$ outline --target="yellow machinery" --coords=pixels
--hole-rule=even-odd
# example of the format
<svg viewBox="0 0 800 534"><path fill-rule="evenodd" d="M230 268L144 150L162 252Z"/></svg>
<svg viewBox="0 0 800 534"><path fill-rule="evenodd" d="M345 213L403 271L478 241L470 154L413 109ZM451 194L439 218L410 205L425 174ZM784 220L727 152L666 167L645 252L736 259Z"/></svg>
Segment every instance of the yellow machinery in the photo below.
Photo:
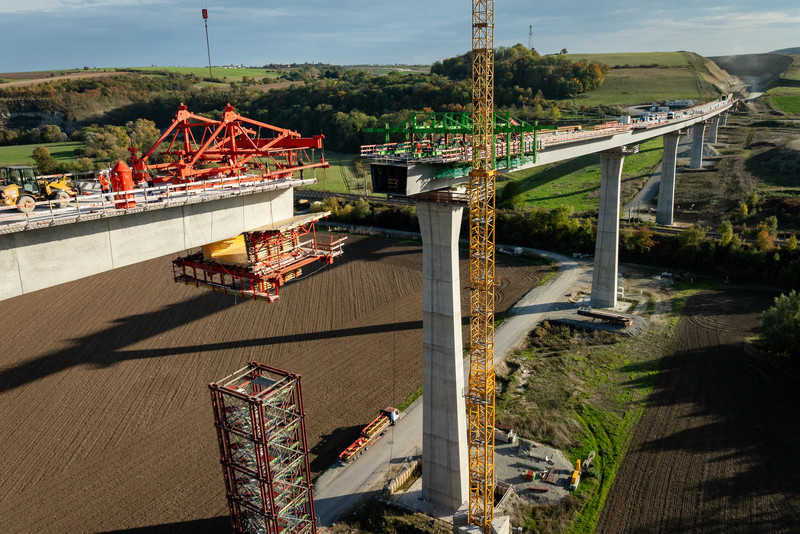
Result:
<svg viewBox="0 0 800 534"><path fill-rule="evenodd" d="M467 398L469 458L469 524L480 527L485 534L490 534L493 519L495 392L494 351L495 206L494 131L493 109L494 105L494 64L493 41L494 0L472 0L473 99L472 135L473 161L469 177L470 303L470 367Z"/></svg>
<svg viewBox="0 0 800 534"><path fill-rule="evenodd" d="M10 166L0 168L0 204L8 206L16 205L18 210L24 213L32 212L36 201L53 200L57 207L64 207L76 193L71 183L63 176L38 177L31 166Z"/></svg>

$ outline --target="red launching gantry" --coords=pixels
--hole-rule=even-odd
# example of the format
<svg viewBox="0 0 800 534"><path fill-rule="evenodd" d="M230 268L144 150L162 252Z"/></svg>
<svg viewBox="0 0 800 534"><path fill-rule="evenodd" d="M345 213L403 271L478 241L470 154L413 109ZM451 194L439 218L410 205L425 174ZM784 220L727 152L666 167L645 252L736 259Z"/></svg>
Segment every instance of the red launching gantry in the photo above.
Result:
<svg viewBox="0 0 800 534"><path fill-rule="evenodd" d="M137 148L131 148L132 171L128 170L128 180L114 181L115 192L131 190L135 186L170 184L188 192L198 188L206 189L212 179L214 187L224 187L228 184L252 184L290 179L295 172L329 166L322 157L315 163L307 151L322 148L322 135L302 139L299 133L241 117L228 104L219 122L190 113L182 103L171 126L141 158L136 157ZM314 222L327 216L329 212L313 214L291 217L237 236L203 246L202 250L191 255L173 260L173 275L176 282L259 300L275 301L278 297L279 288L288 281L300 277L303 267L317 260L328 265L341 253L345 237L330 238L328 242L318 242ZM164 163L148 163L149 159L163 143L169 143L162 153Z"/></svg>
<svg viewBox="0 0 800 534"><path fill-rule="evenodd" d="M130 148L134 183L138 185L146 183L155 184L169 183L178 184L216 178L237 177L237 181L261 181L291 177L294 172L315 168L326 168L330 165L321 157L319 162L313 162L307 150L322 149L323 134L304 139L298 132L277 127L240 116L229 103L225 108L221 120L213 120L190 113L185 105L181 103L173 123L141 158L136 157L137 148ZM148 160L162 144L169 142L167 147L162 153L165 163L149 163Z"/></svg>

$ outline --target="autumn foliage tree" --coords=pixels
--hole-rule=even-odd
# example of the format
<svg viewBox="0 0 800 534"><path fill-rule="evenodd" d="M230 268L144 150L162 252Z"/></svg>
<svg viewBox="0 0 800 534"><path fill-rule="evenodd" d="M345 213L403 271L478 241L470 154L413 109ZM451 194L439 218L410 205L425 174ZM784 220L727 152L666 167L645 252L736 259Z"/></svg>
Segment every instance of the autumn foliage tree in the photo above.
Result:
<svg viewBox="0 0 800 534"><path fill-rule="evenodd" d="M768 350L777 354L798 354L797 349L800 344L800 295L793 289L788 295L782 294L774 299L774 305L764 312L760 338L762 345Z"/></svg>

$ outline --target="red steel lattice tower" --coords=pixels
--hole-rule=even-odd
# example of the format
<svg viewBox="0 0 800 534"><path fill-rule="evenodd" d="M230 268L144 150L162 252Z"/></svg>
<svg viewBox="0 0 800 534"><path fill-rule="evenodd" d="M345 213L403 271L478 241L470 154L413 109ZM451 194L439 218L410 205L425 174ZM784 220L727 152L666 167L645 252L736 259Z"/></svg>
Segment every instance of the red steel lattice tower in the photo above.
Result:
<svg viewBox="0 0 800 534"><path fill-rule="evenodd" d="M317 529L313 506L313 491L311 482L300 381L300 376L251 361L247 366L216 383L209 384L211 395L227 498L233 530L237 534L316 534Z"/></svg>

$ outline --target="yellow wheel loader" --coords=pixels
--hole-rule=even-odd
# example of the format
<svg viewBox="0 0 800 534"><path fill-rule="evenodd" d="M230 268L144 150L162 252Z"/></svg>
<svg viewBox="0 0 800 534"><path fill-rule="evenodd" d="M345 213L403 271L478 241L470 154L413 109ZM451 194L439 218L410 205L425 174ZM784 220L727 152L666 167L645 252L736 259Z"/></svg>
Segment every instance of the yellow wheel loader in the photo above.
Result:
<svg viewBox="0 0 800 534"><path fill-rule="evenodd" d="M20 212L27 213L31 212L35 207L36 201L52 200L55 206L61 208L65 207L76 194L73 184L63 176L37 176L32 166L9 166L0 168L0 204L8 206L15 205Z"/></svg>

